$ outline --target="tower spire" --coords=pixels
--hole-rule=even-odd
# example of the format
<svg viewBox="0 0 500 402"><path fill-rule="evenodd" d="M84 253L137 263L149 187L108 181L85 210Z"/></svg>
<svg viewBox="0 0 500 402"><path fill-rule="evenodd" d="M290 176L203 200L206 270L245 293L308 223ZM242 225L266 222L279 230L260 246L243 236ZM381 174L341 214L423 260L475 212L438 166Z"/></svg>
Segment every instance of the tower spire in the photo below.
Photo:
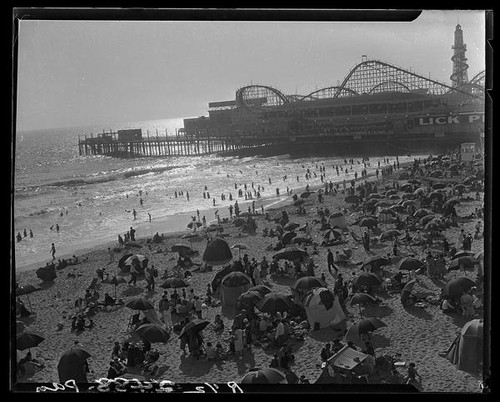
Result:
<svg viewBox="0 0 500 402"><path fill-rule="evenodd" d="M460 24L457 23L454 34L454 44L451 49L455 50L451 59L453 63L453 71L450 77L453 87L457 88L462 86L468 82L468 74L467 72L469 65L466 63L467 59L465 56L466 49L466 45L463 41L463 32ZM458 22L458 15L457 20Z"/></svg>

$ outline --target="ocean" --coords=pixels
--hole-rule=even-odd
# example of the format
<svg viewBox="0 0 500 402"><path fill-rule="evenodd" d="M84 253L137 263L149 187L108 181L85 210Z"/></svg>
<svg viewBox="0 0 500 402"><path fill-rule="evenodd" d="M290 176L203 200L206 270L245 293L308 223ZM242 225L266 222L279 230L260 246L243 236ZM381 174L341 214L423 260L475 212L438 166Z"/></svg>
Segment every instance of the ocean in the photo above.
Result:
<svg viewBox="0 0 500 402"><path fill-rule="evenodd" d="M34 237L23 237L20 242L14 241L14 261L16 270L20 271L36 264L42 265L51 260L50 247L53 242L57 250L56 258L77 253L88 248L117 241L118 234L123 235L133 225L138 237L188 230L187 225L197 209L210 222L215 220L215 209L221 218L229 216L228 206L237 200L243 212L247 207L252 201L238 196L238 189L252 191L260 186L261 199L257 203L268 206L285 199L287 186L295 192L303 190L308 183L311 187L321 185L320 168L325 167L326 181L350 180L364 168L362 163L344 165L344 158L312 157L293 158L289 155L244 157L224 156L174 157L151 157L124 159L101 156L78 156L77 135L127 128L142 128L144 135L147 131L173 134L182 124L182 118L176 119L141 121L107 127L93 126L17 132L15 140L14 193L14 234L32 231ZM371 157L367 169L370 174L377 168L377 161L387 156L393 163L395 156L381 155L377 157ZM348 174L342 173L338 177L334 168L337 164L349 169ZM399 155L400 164L415 158ZM308 181L305 177L308 168L312 176ZM135 208L137 215L134 221L132 212ZM208 191L210 198L202 197ZM234 201L228 200L231 192ZM276 196L276 187L281 192Z"/></svg>

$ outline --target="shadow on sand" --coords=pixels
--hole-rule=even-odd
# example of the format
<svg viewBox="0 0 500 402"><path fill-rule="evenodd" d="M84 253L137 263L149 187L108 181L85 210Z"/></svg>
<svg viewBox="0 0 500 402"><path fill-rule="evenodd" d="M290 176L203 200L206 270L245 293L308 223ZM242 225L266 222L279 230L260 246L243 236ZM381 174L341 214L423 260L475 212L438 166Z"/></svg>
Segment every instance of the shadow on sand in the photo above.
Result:
<svg viewBox="0 0 500 402"><path fill-rule="evenodd" d="M393 311L393 309L388 306L378 305L367 305L363 311L363 316L366 317L373 317L382 318L390 315Z"/></svg>
<svg viewBox="0 0 500 402"><path fill-rule="evenodd" d="M142 287L134 286L129 286L121 292L121 296L126 297L136 296L143 293L143 289Z"/></svg>
<svg viewBox="0 0 500 402"><path fill-rule="evenodd" d="M433 319L433 315L431 314L423 308L415 307L407 307L406 306L405 311L414 316L425 320L431 320Z"/></svg>

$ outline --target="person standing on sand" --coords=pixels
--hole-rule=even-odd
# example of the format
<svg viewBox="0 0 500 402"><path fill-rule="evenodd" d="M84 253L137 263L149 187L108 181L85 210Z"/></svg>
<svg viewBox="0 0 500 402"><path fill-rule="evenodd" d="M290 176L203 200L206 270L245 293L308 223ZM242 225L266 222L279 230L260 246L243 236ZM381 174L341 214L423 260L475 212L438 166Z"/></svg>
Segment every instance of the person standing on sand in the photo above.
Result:
<svg viewBox="0 0 500 402"><path fill-rule="evenodd" d="M328 269L331 275L334 276L332 272L332 266L335 270L336 274L338 273L338 269L334 263L334 257L332 252L331 249L328 249L327 254L327 263Z"/></svg>
<svg viewBox="0 0 500 402"><path fill-rule="evenodd" d="M136 220L136 217L137 213L135 209L134 208L132 214L133 212L133 220Z"/></svg>
<svg viewBox="0 0 500 402"><path fill-rule="evenodd" d="M130 239L131 241L135 241L135 234L136 230L134 229L132 228L134 227L130 227L130 232L129 230L130 235Z"/></svg>
<svg viewBox="0 0 500 402"><path fill-rule="evenodd" d="M109 263L115 262L114 261L114 252L109 246L108 248L108 253L110 258Z"/></svg>
<svg viewBox="0 0 500 402"><path fill-rule="evenodd" d="M50 253L51 251L52 259L53 260L55 260L55 255L56 251L54 243L52 243Z"/></svg>
<svg viewBox="0 0 500 402"><path fill-rule="evenodd" d="M150 224L151 222L151 215L148 211L148 217Z"/></svg>

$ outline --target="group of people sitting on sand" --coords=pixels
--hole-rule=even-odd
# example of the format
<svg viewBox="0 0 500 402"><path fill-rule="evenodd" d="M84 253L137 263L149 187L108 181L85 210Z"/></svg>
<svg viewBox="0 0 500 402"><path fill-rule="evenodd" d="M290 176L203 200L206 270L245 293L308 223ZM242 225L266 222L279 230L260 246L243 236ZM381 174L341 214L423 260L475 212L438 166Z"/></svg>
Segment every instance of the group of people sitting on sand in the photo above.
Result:
<svg viewBox="0 0 500 402"><path fill-rule="evenodd" d="M112 379L119 377L127 373L138 374L149 377L153 377L158 374L159 368L157 362L160 356L160 354L158 350L151 347L151 343L146 340L141 340L140 342L136 343L129 341L125 341L121 346L119 342L115 342L112 351L110 365L108 371L107 378Z"/></svg>
<svg viewBox="0 0 500 402"><path fill-rule="evenodd" d="M466 291L459 295L453 297L445 296L443 293L440 297L440 309L444 312L450 314L454 314L461 315L465 317L470 318L476 317L478 310L482 309L482 303L481 298L476 294L478 293L476 288L469 289L471 290Z"/></svg>

